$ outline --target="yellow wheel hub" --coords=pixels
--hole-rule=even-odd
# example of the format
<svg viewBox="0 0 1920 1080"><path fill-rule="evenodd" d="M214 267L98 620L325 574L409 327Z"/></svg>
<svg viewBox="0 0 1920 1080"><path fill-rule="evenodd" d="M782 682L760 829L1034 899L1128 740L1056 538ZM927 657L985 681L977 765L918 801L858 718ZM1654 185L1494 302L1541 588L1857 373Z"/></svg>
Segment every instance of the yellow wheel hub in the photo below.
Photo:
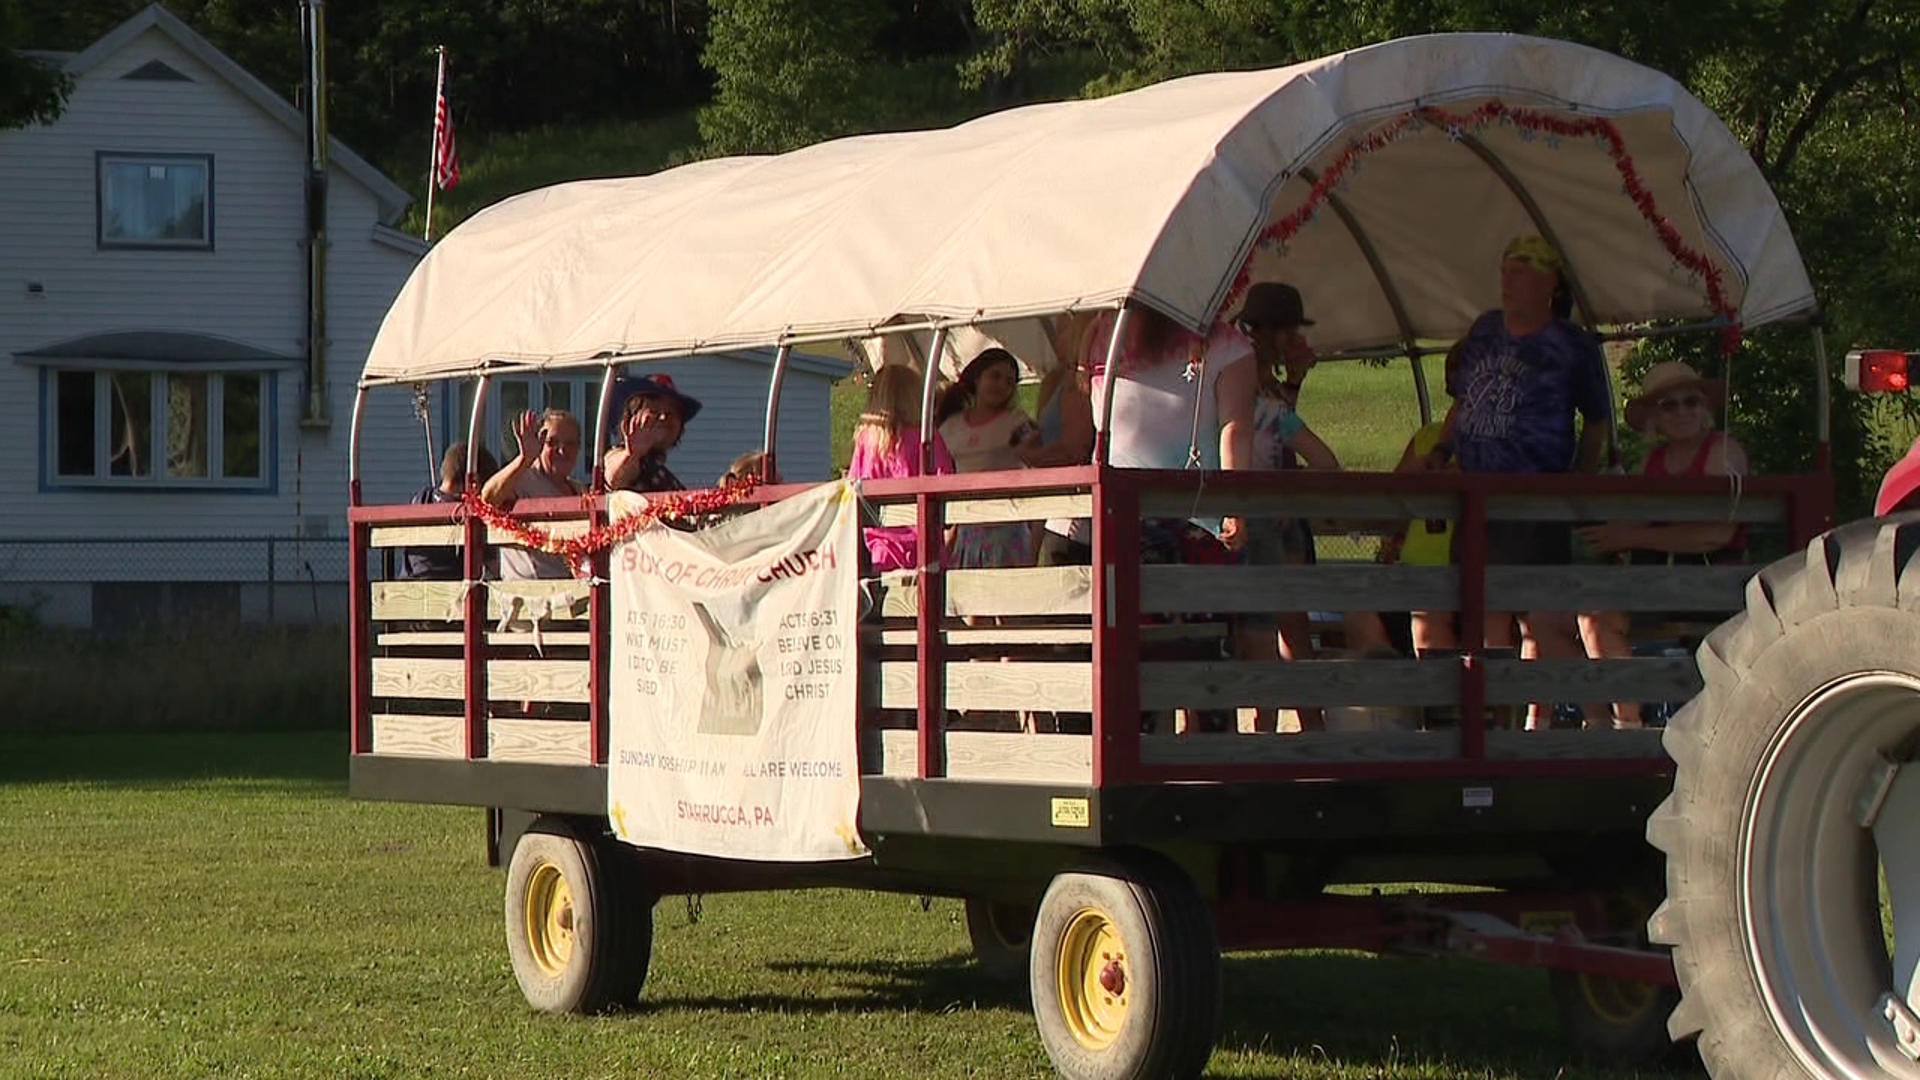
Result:
<svg viewBox="0 0 1920 1080"><path fill-rule="evenodd" d="M1113 922L1103 912L1085 909L1074 916L1063 934L1056 962L1057 989L1066 1026L1080 1044L1090 1050L1104 1050L1117 1039L1123 1027L1134 988L1126 946Z"/></svg>
<svg viewBox="0 0 1920 1080"><path fill-rule="evenodd" d="M1579 979L1582 994L1594 1016L1612 1024L1623 1026L1633 1024L1658 1003L1658 990L1653 984L1582 974ZM1609 925L1635 927L1644 926L1651 913L1651 905L1639 891L1626 889L1607 896L1606 906ZM1645 945L1636 934L1628 934L1621 940L1603 939L1605 943L1632 946Z"/></svg>
<svg viewBox="0 0 1920 1080"><path fill-rule="evenodd" d="M1639 1019L1647 1010L1655 1006L1657 991L1653 984L1635 982L1583 974L1579 980L1583 995L1595 1016L1615 1025L1628 1025Z"/></svg>
<svg viewBox="0 0 1920 1080"><path fill-rule="evenodd" d="M543 973L550 977L558 977L569 965L575 944L574 911L571 888L560 868L552 863L542 863L529 874L526 885L524 930L530 956Z"/></svg>

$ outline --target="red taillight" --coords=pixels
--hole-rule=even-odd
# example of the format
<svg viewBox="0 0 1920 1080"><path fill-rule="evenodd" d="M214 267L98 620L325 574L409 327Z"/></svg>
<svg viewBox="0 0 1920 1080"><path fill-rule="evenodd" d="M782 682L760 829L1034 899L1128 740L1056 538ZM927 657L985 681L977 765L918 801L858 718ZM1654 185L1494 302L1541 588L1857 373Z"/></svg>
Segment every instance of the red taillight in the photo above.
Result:
<svg viewBox="0 0 1920 1080"><path fill-rule="evenodd" d="M1910 365L1920 355L1897 350L1856 350L1846 355L1845 383L1848 388L1864 393L1906 393L1910 386Z"/></svg>

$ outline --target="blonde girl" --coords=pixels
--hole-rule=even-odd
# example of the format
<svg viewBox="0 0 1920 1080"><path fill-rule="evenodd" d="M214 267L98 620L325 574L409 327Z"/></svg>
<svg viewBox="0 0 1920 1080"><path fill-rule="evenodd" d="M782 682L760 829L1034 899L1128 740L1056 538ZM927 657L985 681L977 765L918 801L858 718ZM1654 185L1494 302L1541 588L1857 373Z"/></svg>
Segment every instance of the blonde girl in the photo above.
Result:
<svg viewBox="0 0 1920 1080"><path fill-rule="evenodd" d="M904 478L921 475L921 373L905 364L885 364L870 379L867 404L854 433L848 477L857 480ZM918 564L917 540L913 526L868 526L863 533L873 572L908 569ZM933 437L933 473L940 474L955 472L952 458L936 430Z"/></svg>

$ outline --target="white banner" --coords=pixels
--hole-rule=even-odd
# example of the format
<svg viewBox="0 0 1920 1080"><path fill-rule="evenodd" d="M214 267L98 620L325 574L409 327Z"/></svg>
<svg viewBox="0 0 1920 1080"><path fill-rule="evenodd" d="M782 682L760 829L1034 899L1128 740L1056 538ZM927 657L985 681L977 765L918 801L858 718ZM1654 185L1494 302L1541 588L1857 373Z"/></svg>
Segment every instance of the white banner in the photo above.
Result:
<svg viewBox="0 0 1920 1080"><path fill-rule="evenodd" d="M703 855L774 861L816 861L854 858L867 853L856 829L859 793L857 732L858 501L849 483L836 482L700 531L686 532L655 524L615 549L611 560L612 626L609 710L609 814L616 836L636 845ZM614 515L634 512L645 497L616 492Z"/></svg>

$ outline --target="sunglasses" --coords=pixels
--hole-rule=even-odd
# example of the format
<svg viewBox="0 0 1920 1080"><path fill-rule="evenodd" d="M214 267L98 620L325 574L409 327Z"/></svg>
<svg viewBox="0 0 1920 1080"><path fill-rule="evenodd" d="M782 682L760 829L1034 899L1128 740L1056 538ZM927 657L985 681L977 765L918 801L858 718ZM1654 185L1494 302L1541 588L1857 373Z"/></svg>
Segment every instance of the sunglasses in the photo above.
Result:
<svg viewBox="0 0 1920 1080"><path fill-rule="evenodd" d="M1657 407L1660 412L1665 413L1695 409L1704 405L1706 400L1703 395L1696 393L1689 393L1681 395L1665 397L1658 400Z"/></svg>

